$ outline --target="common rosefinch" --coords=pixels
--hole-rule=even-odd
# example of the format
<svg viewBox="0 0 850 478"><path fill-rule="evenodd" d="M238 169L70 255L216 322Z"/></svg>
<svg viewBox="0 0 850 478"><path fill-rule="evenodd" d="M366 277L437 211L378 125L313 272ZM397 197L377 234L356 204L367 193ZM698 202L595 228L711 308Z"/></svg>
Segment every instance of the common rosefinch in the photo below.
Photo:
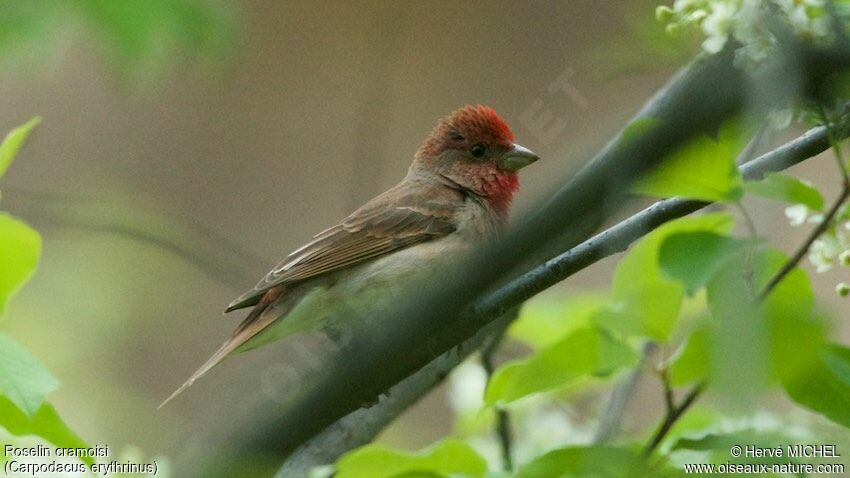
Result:
<svg viewBox="0 0 850 478"><path fill-rule="evenodd" d="M406 176L399 184L368 202L338 224L316 235L313 240L289 255L253 288L233 301L225 312L252 306L252 310L218 351L160 406L171 400L233 351L249 349L311 327L322 318L352 312L352 304L374 306L382 291L420 279L423 272L473 250L494 237L506 226L513 198L519 187L517 170L539 159L533 152L513 142L513 134L507 124L492 108L484 106L466 106L441 119L417 151Z"/></svg>

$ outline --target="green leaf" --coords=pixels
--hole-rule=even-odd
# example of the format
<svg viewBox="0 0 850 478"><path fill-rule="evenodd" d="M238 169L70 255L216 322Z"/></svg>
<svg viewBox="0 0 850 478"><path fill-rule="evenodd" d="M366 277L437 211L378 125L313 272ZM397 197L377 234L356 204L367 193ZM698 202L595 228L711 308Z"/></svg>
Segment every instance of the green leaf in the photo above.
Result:
<svg viewBox="0 0 850 478"><path fill-rule="evenodd" d="M0 213L0 315L2 315L9 299L26 281L32 274L37 264L41 248L41 240L39 234L24 223L5 213Z"/></svg>
<svg viewBox="0 0 850 478"><path fill-rule="evenodd" d="M400 476L447 477L481 478L487 473L486 461L466 443L456 439L444 439L417 453L409 453L374 444L365 446L348 453L339 459L336 465L336 478L390 478Z"/></svg>
<svg viewBox="0 0 850 478"><path fill-rule="evenodd" d="M762 197L792 204L802 204L811 210L822 211L824 207L824 200L822 195L818 190L811 186L794 177L777 173L770 173L761 181L744 183L744 188L745 192Z"/></svg>
<svg viewBox="0 0 850 478"><path fill-rule="evenodd" d="M654 470L648 466L646 460L632 452L621 448L599 446L595 447L573 447L554 450L543 455L521 467L516 476L518 478L558 478L581 477L607 477L611 478L640 477L651 477L662 476L663 470Z"/></svg>
<svg viewBox="0 0 850 478"><path fill-rule="evenodd" d="M675 356L671 358L668 368L669 379L672 386L676 387L688 384L696 383L704 381L707 377L709 373L709 367L708 360L710 357L709 334L706 328L702 327L691 333L682 347Z"/></svg>
<svg viewBox="0 0 850 478"><path fill-rule="evenodd" d="M34 415L30 416L25 415L13 402L0 394L0 425L13 435L18 436L26 436L31 435L38 436L57 447L70 448L84 448L89 446L81 438L68 428L58 415L53 406L46 402L42 404ZM92 458L80 458L83 462L90 464L94 463Z"/></svg>
<svg viewBox="0 0 850 478"><path fill-rule="evenodd" d="M41 117L34 117L25 124L14 129L8 133L0 146L0 178L4 175L6 171L23 145L27 137L33 128L41 122Z"/></svg>
<svg viewBox="0 0 850 478"><path fill-rule="evenodd" d="M734 124L730 123L721 128L716 142L707 136L698 137L665 159L660 166L637 181L633 188L634 192L661 197L681 196L685 198L717 202L734 202L742 196L742 179L735 163L736 156L742 147L741 137Z"/></svg>
<svg viewBox="0 0 850 478"><path fill-rule="evenodd" d="M814 314L815 306L815 298L812 285L806 272L795 266L759 305L758 311L768 333L770 361L773 376L783 383L791 383L801 376L808 376L812 368L817 366L818 355L823 348L826 340L826 327L820 316ZM789 260L785 254L776 250L766 250L757 257L754 280L760 291Z"/></svg>
<svg viewBox="0 0 850 478"><path fill-rule="evenodd" d="M824 326L818 318L813 316L814 296L811 285L805 272L798 268L792 269L764 300L759 301L757 296L780 269L787 263L788 259L783 253L773 250L759 250L751 257L734 258L712 279L707 288L712 319L708 329L712 383L714 388L740 404L746 398L750 405L755 405L759 395L766 385L777 379L783 382L793 381L806 376L823 342Z"/></svg>
<svg viewBox="0 0 850 478"><path fill-rule="evenodd" d="M742 255L729 261L707 284L707 297L711 318L708 329L710 348L708 356L712 386L730 400L729 404L743 407L753 406L767 384L770 367L769 362L766 326L759 316L756 295L758 286L752 279L758 258L747 258Z"/></svg>
<svg viewBox="0 0 850 478"><path fill-rule="evenodd" d="M850 429L850 348L835 344L831 344L823 347L817 355L815 361L811 362L804 373L800 373L783 378L783 386L790 397L798 403Z"/></svg>
<svg viewBox="0 0 850 478"><path fill-rule="evenodd" d="M699 231L695 232L672 234L662 242L659 252L659 262L661 268L667 276L682 281L686 286L689 294L693 294L699 289L705 286L709 281L729 259L750 246L750 242L710 232Z"/></svg>
<svg viewBox="0 0 850 478"><path fill-rule="evenodd" d="M582 377L593 376L606 376L621 368L635 364L638 358L634 350L612 337L599 327L586 327L575 331L566 337L527 359L510 362L496 371L488 384L485 394L485 402L489 405L500 403L508 403L531 394L560 388Z"/></svg>
<svg viewBox="0 0 850 478"><path fill-rule="evenodd" d="M6 336L0 334L0 392L19 408L26 416L33 417L43 404L46 395L56 389L59 383L42 363L24 347Z"/></svg>
<svg viewBox="0 0 850 478"><path fill-rule="evenodd" d="M662 272L659 265L659 252L661 244L670 235L682 232L705 231L719 233L728 233L733 223L730 215L723 213L713 213L700 216L683 218L663 225L637 242L618 264L614 275L611 295L614 304L611 310L600 315L596 320L601 324L620 333L645 336L666 342L676 325L684 293L684 286L679 282L666 277Z"/></svg>
<svg viewBox="0 0 850 478"><path fill-rule="evenodd" d="M522 307L519 315L509 329L510 336L523 342L536 349L546 348L577 329L591 324L591 319L601 310L607 306L607 298L600 295L589 294L557 300L537 299L525 303Z"/></svg>
<svg viewBox="0 0 850 478"><path fill-rule="evenodd" d="M809 318L814 307L815 301L814 291L808 276L804 270L795 266L775 287L760 305L763 315L770 317L792 316L805 319ZM755 259L754 281L761 291L780 269L785 266L789 259L787 255L780 251L772 249L768 249L760 252Z"/></svg>
<svg viewBox="0 0 850 478"><path fill-rule="evenodd" d="M228 59L235 53L241 41L237 23L226 4L188 0L88 0L74 3L76 16L86 23L98 37L98 44L123 71L119 72L159 73L179 55L194 61L203 61L211 66Z"/></svg>

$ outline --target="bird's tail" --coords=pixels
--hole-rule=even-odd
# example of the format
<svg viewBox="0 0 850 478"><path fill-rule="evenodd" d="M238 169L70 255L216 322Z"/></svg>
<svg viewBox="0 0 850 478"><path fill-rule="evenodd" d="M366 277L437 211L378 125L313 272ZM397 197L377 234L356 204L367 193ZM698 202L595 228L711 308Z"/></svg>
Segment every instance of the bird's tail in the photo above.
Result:
<svg viewBox="0 0 850 478"><path fill-rule="evenodd" d="M231 353L256 335L281 316L280 310L269 306L271 301L263 301L255 307L234 332L230 338L184 383L156 408L161 408L188 388L199 378L221 362Z"/></svg>
<svg viewBox="0 0 850 478"><path fill-rule="evenodd" d="M188 388L198 379L219 363L224 360L228 354L240 345L234 341L235 337L232 337L225 342L197 371L166 399L156 409L161 408Z"/></svg>

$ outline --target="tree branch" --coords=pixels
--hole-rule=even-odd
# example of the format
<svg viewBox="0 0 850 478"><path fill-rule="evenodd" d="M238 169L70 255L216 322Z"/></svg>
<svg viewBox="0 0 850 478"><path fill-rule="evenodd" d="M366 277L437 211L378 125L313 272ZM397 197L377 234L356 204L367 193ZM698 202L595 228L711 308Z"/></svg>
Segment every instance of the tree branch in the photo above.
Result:
<svg viewBox="0 0 850 478"><path fill-rule="evenodd" d="M604 408L600 415L599 422L593 440L593 444L603 444L615 437L620 430L623 416L632 396L649 357L658 346L652 341L647 341L643 348L640 363L626 374L617 384L611 392Z"/></svg>
<svg viewBox="0 0 850 478"><path fill-rule="evenodd" d="M200 224L176 220L126 201L109 200L7 188L3 199L10 211L25 217L41 230L61 228L116 235L143 242L178 256L224 283L241 287L248 287L255 282L255 278L268 268L268 262L250 253L233 241Z"/></svg>
<svg viewBox="0 0 850 478"><path fill-rule="evenodd" d="M372 407L359 409L346 416L329 427L300 447L288 458L278 472L277 478L306 478L313 467L331 463L348 451L371 442L381 431L403 412L443 381L453 369L492 337L502 336L508 325L516 318L517 311L513 310L480 331L471 339L455 349L439 357L421 370L395 386Z"/></svg>
<svg viewBox="0 0 850 478"><path fill-rule="evenodd" d="M484 342L495 329L476 336L461 347L462 355L451 355L451 361L442 357L402 382L399 387L408 391L398 392L394 389L379 404L369 408L362 408L345 417L302 447L289 458L279 476L296 477L305 476L310 467L331 463L344 452L369 442L385 426L432 388L455 366ZM687 215L706 206L710 203L669 198L658 202L591 238L572 249L548 261L483 298L478 304L482 313L495 308L497 303L519 301L532 291L541 291L604 258L627 249L631 244L664 223ZM740 171L747 181L759 180L767 173L784 170L829 149L830 143L825 127L819 126L808 131L799 137L741 166ZM615 393L602 417L614 416L613 410L621 410L629 394ZM607 441L619 426L619 418L606 426L600 425L595 438L597 442ZM495 324L506 328L514 316L508 316ZM624 382L637 381L637 374L631 374ZM366 433L353 434L348 430L356 430ZM624 386L631 393L631 385ZM441 371L435 374L433 368Z"/></svg>
<svg viewBox="0 0 850 478"><path fill-rule="evenodd" d="M647 208L524 274L498 290L483 297L476 305L476 313L484 315L498 311L502 304L516 304L524 301L590 265L613 254L624 251L635 241L664 223L700 210L711 203L674 198L659 201ZM831 148L826 126L819 126L809 130L799 137L739 167L745 181L756 181L764 178L767 173L781 171ZM850 121L845 117L844 122Z"/></svg>
<svg viewBox="0 0 850 478"><path fill-rule="evenodd" d="M850 195L850 185L845 182L839 195L821 221L810 233L802 245L798 248L794 254L770 280L758 296L759 300L763 300L779 283L782 279L796 267L811 247L814 242L829 228L836 214Z"/></svg>
<svg viewBox="0 0 850 478"><path fill-rule="evenodd" d="M842 177L842 189L838 197L820 223L809 235L797 251L771 279L762 291L758 295L758 301L762 301L789 272L795 268L817 238L827 230L836 214L850 195L850 178L844 165L839 144L848 135L848 118L846 113L841 122L841 128L838 129L823 116L827 124L822 127L828 143L834 150ZM667 412L661 425L644 451L644 456L649 456L657 447L675 423L682 415L695 401L705 388L704 382L696 386L686 397L680 405L675 405L673 391L669 382L668 370L665 368L661 370ZM756 236L755 227L750 225L751 233Z"/></svg>
<svg viewBox="0 0 850 478"><path fill-rule="evenodd" d="M249 450L273 449L286 454L341 417L362 406L453 347L473 336L475 332L507 310L561 279L628 244L661 223L705 207L705 203L675 200L663 201L646 213L647 222L625 221L620 234L603 244L589 240L581 251L575 249L516 280L488 295L487 290L552 241L570 245L578 243L628 199L626 192L631 181L659 163L665 157L696 134L715 131L726 118L740 111L745 103L746 78L732 65L733 47L699 61L675 78L662 95L654 97L652 111L662 126L624 142L619 138L607 146L596 158L532 218L479 255L445 274L437 284L424 284L392 308L359 325L348 345L329 355L326 369L300 389L302 395L287 407L282 418L245 442ZM802 95L815 93L825 76L850 65L850 50L837 47L829 51L803 51L794 57L801 60ZM813 149L812 143L796 144L759 165L788 163L788 149ZM784 104L791 92L784 89L776 92L763 91L762 97ZM468 311L458 318L457 310Z"/></svg>
<svg viewBox="0 0 850 478"><path fill-rule="evenodd" d="M695 386L684 398L679 404L675 404L669 384L665 378L665 394L667 406L665 417L655 434L643 452L644 457L650 456L680 417L686 412L704 390L706 384L702 383Z"/></svg>
<svg viewBox="0 0 850 478"><path fill-rule="evenodd" d="M850 177L841 152L840 142L846 138L850 127L847 123L845 114L845 121L838 125L833 125L821 106L821 115L826 124L824 125L829 143L833 150L841 176L842 182L841 191L821 221L810 233L804 242L784 265L770 280L758 296L759 300L763 300L778 284L782 279L796 267L814 243L830 226L835 216L850 195Z"/></svg>

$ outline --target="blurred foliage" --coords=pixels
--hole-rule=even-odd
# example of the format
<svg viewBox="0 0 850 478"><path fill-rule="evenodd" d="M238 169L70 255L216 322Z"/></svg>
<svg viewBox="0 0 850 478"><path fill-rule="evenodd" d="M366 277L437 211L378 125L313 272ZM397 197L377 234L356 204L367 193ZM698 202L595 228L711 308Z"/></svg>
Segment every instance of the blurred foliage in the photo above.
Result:
<svg viewBox="0 0 850 478"><path fill-rule="evenodd" d="M72 0L57 2L46 0L0 0L0 62L8 67L20 65L42 67L64 55L80 36L82 45L90 46L120 79L138 84L155 79L188 63L206 69L221 69L231 64L242 47L242 28L233 3L213 0ZM59 383L41 362L23 347L4 335L0 335L0 426L5 440L30 446L34 439L41 439L60 447L85 447L85 442L66 426L46 397ZM218 260L231 243L219 240L218 249L187 246L192 236L208 235L210 242L217 240L216 235L200 233L194 227L167 221L157 214L143 212L118 216L101 208L86 207L101 202L86 204L61 198L39 213L55 214L57 224L86 224L89 229L104 230L111 228L128 235L164 245L213 272L234 280L241 267L251 267L255 258L237 255L232 261L246 259L235 266ZM39 234L19 219L0 212L0 315L9 299L34 272L40 254L41 240ZM0 177L5 172L31 130L41 120L35 119L12 131L0 147ZM120 457L137 463L142 458ZM160 468L160 475L167 476L167 470ZM107 208L114 212L114 200ZM145 235L148 230L159 233Z"/></svg>
<svg viewBox="0 0 850 478"><path fill-rule="evenodd" d="M744 186L745 191L750 194L791 204L801 204L814 211L823 211L824 207L824 200L822 194L814 187L795 177L777 173L767 174L763 180L759 181L746 183Z"/></svg>
<svg viewBox="0 0 850 478"><path fill-rule="evenodd" d="M26 224L5 213L0 213L0 255L0 270L4 271L0 279L0 314L4 311L9 298L29 279L37 264L41 246L40 236Z"/></svg>
<svg viewBox="0 0 850 478"><path fill-rule="evenodd" d="M65 425L51 405L45 401L47 395L59 386L58 381L41 362L24 347L6 336L0 334L0 425L13 435L36 435L59 447L85 447L85 443ZM39 234L21 221L5 213L0 213L0 315L5 309L6 302L29 278L35 270L41 250L41 240ZM5 172L33 128L41 119L35 118L24 125L13 130L0 145L0 178Z"/></svg>
<svg viewBox="0 0 850 478"><path fill-rule="evenodd" d="M453 439L445 439L418 453L408 453L390 449L380 445L367 445L343 456L337 463L335 478L389 478L401 476L436 477L445 476L462 476L472 478L483 478L487 471L487 464L469 445L462 441Z"/></svg>
<svg viewBox="0 0 850 478"><path fill-rule="evenodd" d="M741 140L742 136L736 124L729 122L721 129L716 140L705 136L699 137L669 157L655 170L637 182L633 188L636 192L661 197L679 196L699 200L722 202L737 201L741 196L742 180L735 163L736 157L744 146Z"/></svg>
<svg viewBox="0 0 850 478"><path fill-rule="evenodd" d="M71 430L67 426L59 416L53 406L46 402L42 404L34 415L28 416L6 398L0 395L0 423L6 431L16 436L37 436L57 447L70 448L85 448L89 445ZM80 460L88 464L93 463L93 459L83 455Z"/></svg>
<svg viewBox="0 0 850 478"><path fill-rule="evenodd" d="M714 213L700 216L685 218L664 224L636 243L620 261L615 269L612 286L612 306L598 318L599 322L611 330L622 334L644 336L659 340L668 340L675 330L681 309L685 288L681 283L666 276L661 269L658 258L662 242L669 236L676 233L696 231L726 233L732 228L733 220L728 214Z"/></svg>
<svg viewBox="0 0 850 478"><path fill-rule="evenodd" d="M710 232L675 233L666 238L659 249L659 264L666 275L682 282L686 285L688 293L692 295L707 284L710 279L715 276L728 260L746 250L750 245L749 241L721 235Z"/></svg>
<svg viewBox="0 0 850 478"><path fill-rule="evenodd" d="M503 405L532 394L565 386L582 377L605 377L624 367L633 366L637 361L637 354L628 346L598 327L586 327L574 331L561 340L541 350L530 358L512 362L501 367L495 375L490 379L485 396L485 401L491 405L498 404Z"/></svg>
<svg viewBox="0 0 850 478"><path fill-rule="evenodd" d="M24 347L5 336L0 336L0 390L4 391L5 397L27 415L31 417L35 415L43 403L47 394L53 391L59 386L59 382L46 368L43 364Z"/></svg>
<svg viewBox="0 0 850 478"><path fill-rule="evenodd" d="M662 24L655 19L654 9L658 4L658 0L629 0L621 4L622 13L619 17L623 23L621 32L617 35L610 35L609 39L596 47L592 53L592 58L596 70L606 77L613 77L627 73L647 71L660 65L666 65L672 68L677 68L691 59L695 50L699 48L699 36L697 32L687 31L675 36L669 35ZM641 51L637 56L635 51Z"/></svg>
<svg viewBox="0 0 850 478"><path fill-rule="evenodd" d="M549 452L521 468L516 475L519 478L600 476L616 478L635 477L650 477L673 476L662 468L655 466L651 466L639 455L627 449L603 446L595 447L568 447Z"/></svg>
<svg viewBox="0 0 850 478"><path fill-rule="evenodd" d="M0 59L29 62L52 57L51 53L64 48L69 36L77 29L82 29L106 58L117 74L141 79L154 77L179 60L188 60L204 66L217 68L228 63L242 47L240 24L231 5L225 2L196 0L71 0L60 2L45 0L0 0Z"/></svg>
<svg viewBox="0 0 850 478"><path fill-rule="evenodd" d="M553 345L578 328L585 327L593 323L592 319L598 314L607 303L605 294L589 294L578 297L571 297L556 301L531 301L523 306L520 316L511 325L509 332L511 337L537 349L541 349ZM567 315L573 319L568 322L562 319Z"/></svg>
<svg viewBox="0 0 850 478"><path fill-rule="evenodd" d="M19 151L31 131L42 120L38 117L35 117L25 124L12 130L6 137L0 146L0 177L2 177Z"/></svg>
<svg viewBox="0 0 850 478"><path fill-rule="evenodd" d="M737 65L744 68L757 68L770 61L777 49L785 45L784 38L794 36L799 41L811 44L828 44L847 30L848 10L834 5L846 3L817 0L677 0L671 6L661 5L656 8L656 16L672 37L688 31L696 31L703 35L702 50L709 54L719 53L730 41L735 43L735 60Z"/></svg>
<svg viewBox="0 0 850 478"><path fill-rule="evenodd" d="M792 266L767 294L767 286L791 259L775 249L750 226L742 237L734 233L735 211L750 221L741 201L745 193L820 211L824 209L824 197L816 187L790 175L770 174L760 182L745 185L734 163L744 143L742 130L732 123L720 129L716 139L700 138L676 152L660 170L646 176L637 189L651 195L712 201L731 211L710 212L665 223L639 240L618 261L608 293L594 292L559 300L534 300L525 305L509 331L509 338L523 345L526 356L503 363L489 378L483 368L469 361L456 371L450 383L450 402L458 416L456 430L491 467L488 477L671 476L680 474L683 463L776 463L768 457L730 457L729 444L752 444L837 443L850 445L845 427L850 427L850 348L832 339L829 320L816 309L816 295L805 269ZM672 403L679 392L707 382L714 399L710 407L702 401L674 425L648 460L636 452L648 444L647 431L630 436L624 447L587 446L591 439L583 424L561 409L568 406L566 391L584 396L611 382L617 371L636 367L645 341L655 341L664 353L648 357ZM510 410L515 433L513 447L516 470L502 470L494 408ZM782 393L796 403L795 413L768 414L767 396ZM631 124L621 142L661 126L656 119ZM421 473L392 476L480 476L423 468ZM802 463L826 462L820 457L790 460ZM373 460L372 471L382 465Z"/></svg>

